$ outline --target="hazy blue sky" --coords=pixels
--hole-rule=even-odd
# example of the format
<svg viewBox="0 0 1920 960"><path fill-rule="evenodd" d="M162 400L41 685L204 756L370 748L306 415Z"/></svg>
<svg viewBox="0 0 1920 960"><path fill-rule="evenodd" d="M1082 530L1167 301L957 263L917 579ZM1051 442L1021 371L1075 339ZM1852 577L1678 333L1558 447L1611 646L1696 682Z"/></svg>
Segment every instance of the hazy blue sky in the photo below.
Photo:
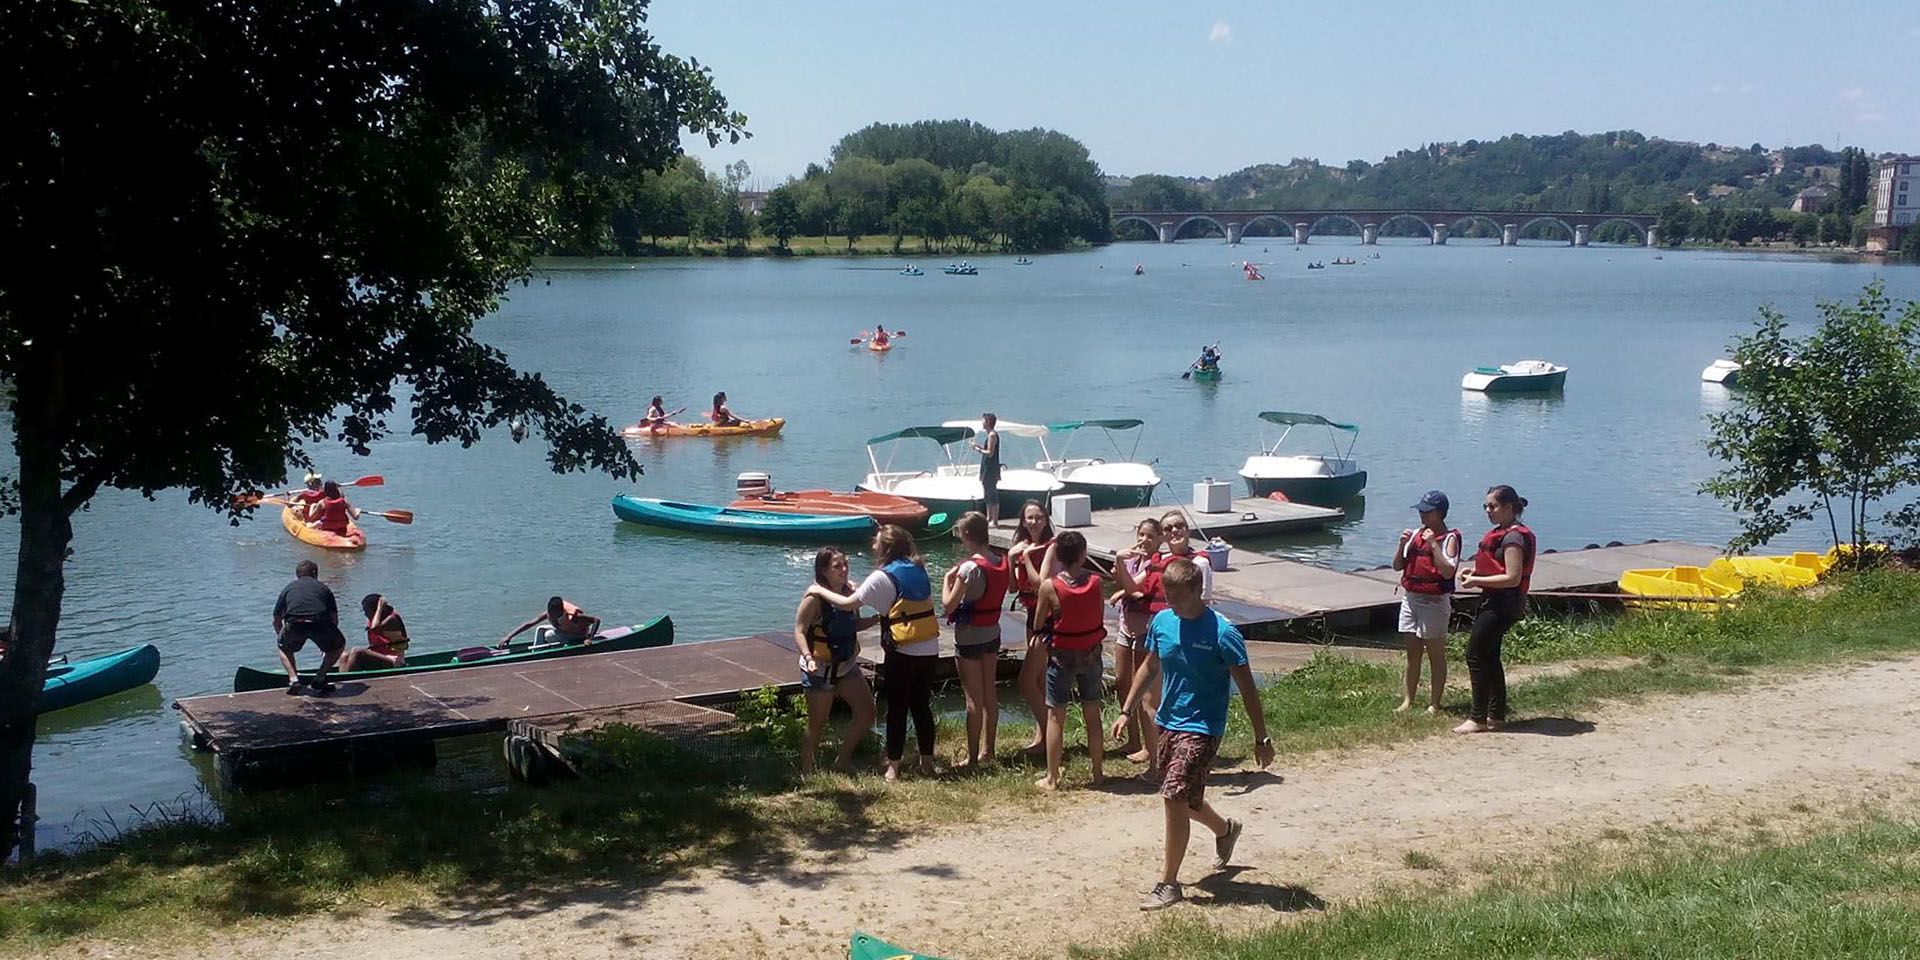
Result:
<svg viewBox="0 0 1920 960"><path fill-rule="evenodd" d="M1116 3L777 3L760 0L656 0L649 23L665 49L708 65L733 105L747 114L753 139L714 151L690 142L692 153L715 165L744 158L767 187L821 159L842 135L871 122L967 117L997 128L1052 127L1080 139L1107 173L1223 174L1250 164L1308 156L1332 163L1379 157L1429 141L1628 128L1668 138L1738 144L1857 144L1872 150L1920 151L1920 3L1902 2L1504 2Z"/></svg>

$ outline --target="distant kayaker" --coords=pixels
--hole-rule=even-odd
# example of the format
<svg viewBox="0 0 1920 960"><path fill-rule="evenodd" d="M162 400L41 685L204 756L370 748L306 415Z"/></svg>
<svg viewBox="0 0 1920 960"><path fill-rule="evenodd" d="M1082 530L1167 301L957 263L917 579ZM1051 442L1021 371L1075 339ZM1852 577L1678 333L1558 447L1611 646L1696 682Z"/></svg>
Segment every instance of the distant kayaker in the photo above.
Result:
<svg viewBox="0 0 1920 960"><path fill-rule="evenodd" d="M1200 357L1194 364L1193 369L1203 371L1218 369L1221 356L1216 344L1203 347Z"/></svg>
<svg viewBox="0 0 1920 960"><path fill-rule="evenodd" d="M886 346L890 341L891 337L883 326L876 324L875 331L872 339L874 344L880 346Z"/></svg>
<svg viewBox="0 0 1920 960"><path fill-rule="evenodd" d="M585 613L581 608L556 595L548 600L545 612L517 627L499 642L496 647L506 648L515 636L541 624L548 624L558 642L581 643L588 641L599 632L601 620Z"/></svg>
<svg viewBox="0 0 1920 960"><path fill-rule="evenodd" d="M931 705L933 675L939 659L939 622L935 615L931 583L910 533L903 527L887 523L876 532L871 547L879 566L849 595L814 583L808 593L843 611L856 611L863 606L881 612L881 635L885 657L882 667L884 696L887 702L885 779L897 781L905 747L908 717L912 719L919 753L918 768L922 776L934 774L935 720Z"/></svg>
<svg viewBox="0 0 1920 960"><path fill-rule="evenodd" d="M1083 534L1068 530L1057 538L1054 549L1063 570L1040 585L1035 619L1043 624L1046 637L1045 701L1048 711L1045 739L1046 773L1035 785L1049 792L1058 788L1064 752L1065 717L1069 703L1081 704L1093 787L1103 785L1104 740L1101 719L1105 690L1102 654L1106 634L1101 576L1085 565L1087 545Z"/></svg>
<svg viewBox="0 0 1920 960"><path fill-rule="evenodd" d="M830 716L835 695L847 703L852 713L832 769L851 773L853 753L866 736L876 717L873 695L859 667L858 632L880 621L878 617L859 617L857 612L836 608L810 592L802 597L795 615L795 642L800 651L801 685L808 706L808 723L804 732L800 760L801 774L811 773L815 767L815 755ZM851 593L848 558L842 551L828 546L817 551L814 563L814 583L835 593Z"/></svg>
<svg viewBox="0 0 1920 960"><path fill-rule="evenodd" d="M1462 569L1458 577L1461 589L1480 589L1485 599L1474 620L1465 653L1473 696L1469 718L1453 729L1462 735L1501 729L1507 716L1506 682L1500 657L1503 638L1509 628L1525 616L1531 575L1535 561L1537 541L1534 533L1519 520L1528 502L1509 485L1495 485L1488 490L1482 505L1493 528L1480 539L1470 569Z"/></svg>
<svg viewBox="0 0 1920 960"><path fill-rule="evenodd" d="M1017 689L1034 717L1036 733L1025 749L1030 753L1043 750L1046 713L1044 694L1045 673L1044 638L1037 630L1034 614L1037 603L1039 585L1060 569L1053 547L1055 534L1048 512L1038 501L1028 500L1023 504L1020 523L1015 532L1008 556L1014 568L1014 582L1017 598L1027 615L1025 654L1017 681Z"/></svg>
<svg viewBox="0 0 1920 960"><path fill-rule="evenodd" d="M350 648L340 657L339 669L343 672L356 670L404 667L406 650L410 642L405 624L398 612L379 593L370 593L363 597L361 606L365 621L367 648Z"/></svg>
<svg viewBox="0 0 1920 960"><path fill-rule="evenodd" d="M1401 572L1402 600L1397 628L1406 638L1405 696L1395 712L1411 710L1419 686L1423 654L1431 664L1429 715L1441 712L1446 681L1446 641L1451 612L1451 596L1460 559L1461 532L1447 527L1448 497L1439 490L1428 491L1412 508L1418 511L1421 525L1418 530L1402 530L1391 566Z"/></svg>
<svg viewBox="0 0 1920 960"><path fill-rule="evenodd" d="M307 522L310 526L329 533L344 536L351 530L351 521L361 516L361 511L351 506L337 482L329 480L324 482L320 499L309 511L312 518Z"/></svg>
<svg viewBox="0 0 1920 960"><path fill-rule="evenodd" d="M1006 595L1011 587L1011 564L1007 556L996 554L988 544L989 526L983 513L970 511L962 515L955 526L966 560L946 571L942 586L942 605L954 630L956 669L966 701L967 766L995 757L997 739L998 701L996 682L998 655L1002 645L1000 621Z"/></svg>
<svg viewBox="0 0 1920 960"><path fill-rule="evenodd" d="M639 421L640 427L656 431L666 426L668 422L668 414L664 409L664 401L662 395L654 395L651 400L645 413Z"/></svg>
<svg viewBox="0 0 1920 960"><path fill-rule="evenodd" d="M981 455L979 477L983 490L985 515L990 526L998 522L999 511L997 484L1001 473L999 436L996 429L997 417L993 412L982 413L978 440L970 443L971 448Z"/></svg>
<svg viewBox="0 0 1920 960"><path fill-rule="evenodd" d="M273 610L273 626L277 640L277 654L288 678L287 694L297 694L302 686L294 657L310 639L323 654L320 667L306 686L323 695L332 691L335 685L325 679L335 665L345 645L345 639L338 626L338 612L334 593L318 580L318 566L312 560L302 560L296 564L295 579L280 591Z"/></svg>
<svg viewBox="0 0 1920 960"><path fill-rule="evenodd" d="M722 390L714 395L709 416L712 423L718 426L736 426L746 422L734 414L727 405L727 394Z"/></svg>

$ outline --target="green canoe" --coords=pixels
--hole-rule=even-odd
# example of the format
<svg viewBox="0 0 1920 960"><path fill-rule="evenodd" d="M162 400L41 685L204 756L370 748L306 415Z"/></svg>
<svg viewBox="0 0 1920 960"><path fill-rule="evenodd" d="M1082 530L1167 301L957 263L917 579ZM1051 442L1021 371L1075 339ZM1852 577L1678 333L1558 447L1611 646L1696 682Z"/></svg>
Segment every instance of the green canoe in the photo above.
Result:
<svg viewBox="0 0 1920 960"><path fill-rule="evenodd" d="M1221 368L1217 367L1197 368L1192 371L1192 380L1203 382L1215 382L1221 380Z"/></svg>
<svg viewBox="0 0 1920 960"><path fill-rule="evenodd" d="M409 656L402 667L329 673L329 680L356 681L507 663L525 663L593 653L602 653L665 646L673 642L673 625L670 617L662 616L643 624L607 629L585 643L549 643L536 647L532 640L518 641L503 649L479 646ZM233 688L235 693L283 688L288 684L284 671L259 669L243 666L236 670ZM302 678L311 678L313 670L301 670Z"/></svg>

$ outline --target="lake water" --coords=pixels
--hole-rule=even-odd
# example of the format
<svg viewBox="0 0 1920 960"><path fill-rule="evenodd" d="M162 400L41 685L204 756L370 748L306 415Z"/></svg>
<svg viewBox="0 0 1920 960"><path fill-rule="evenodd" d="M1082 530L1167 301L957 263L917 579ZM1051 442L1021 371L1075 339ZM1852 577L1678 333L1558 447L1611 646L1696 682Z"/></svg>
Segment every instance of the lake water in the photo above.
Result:
<svg viewBox="0 0 1920 960"><path fill-rule="evenodd" d="M696 412L721 388L742 415L788 417L783 437L720 442L685 439L637 444L647 475L639 484L548 472L538 442L514 445L503 432L469 451L396 436L363 461L331 446L317 451L322 470L337 478L382 473L386 486L355 492L358 506L415 510L412 527L368 520L370 547L363 555L324 554L290 540L271 511L236 527L170 493L153 502L110 491L78 518L60 648L75 658L152 640L165 659L155 688L42 718L36 773L42 800L41 843L56 846L91 820L194 791L204 771L179 740L172 699L227 690L237 663L272 664L271 603L299 559L314 558L346 608L376 589L394 598L422 651L495 639L559 592L614 624L671 612L682 644L784 626L810 574L810 550L651 532L615 522L607 500L618 493L725 502L740 471L769 470L779 486L849 489L868 470L862 440L902 427L992 411L1028 423L1099 417L1144 418L1140 449L1171 485L1156 502L1184 501L1195 479L1229 479L1262 438L1259 410L1313 411L1362 426L1355 454L1371 474L1365 508L1329 531L1251 546L1342 569L1382 563L1423 490L1451 493L1459 526L1479 532L1478 496L1489 483L1511 483L1533 502L1527 516L1547 548L1664 537L1724 543L1735 520L1695 489L1714 469L1702 446L1704 416L1728 401L1698 375L1765 302L1810 321L1816 299L1851 298L1870 279L1884 276L1895 299L1920 298L1920 270L1815 260L1599 247L1319 243L1308 247L1192 241L1173 245L1127 244L1013 265L1011 258L978 258L980 276L897 276L898 260L671 261L547 273L478 327L480 335L581 403L628 424L655 392ZM1543 357L1572 367L1563 396L1496 399L1459 390L1460 375L1476 365ZM1205 342L1222 342L1224 382L1198 385L1178 377ZM908 332L895 351L877 356L847 343L876 322ZM1377 252L1382 259L1307 272L1306 261ZM1070 453L1113 456L1098 432L1074 438ZM930 463L933 444L903 445L897 465ZM1239 260L1261 263L1265 282L1243 281ZM0 526L0 551L11 557L18 529ZM1008 460L1038 454L1007 437ZM1818 545L1812 529L1782 545Z"/></svg>

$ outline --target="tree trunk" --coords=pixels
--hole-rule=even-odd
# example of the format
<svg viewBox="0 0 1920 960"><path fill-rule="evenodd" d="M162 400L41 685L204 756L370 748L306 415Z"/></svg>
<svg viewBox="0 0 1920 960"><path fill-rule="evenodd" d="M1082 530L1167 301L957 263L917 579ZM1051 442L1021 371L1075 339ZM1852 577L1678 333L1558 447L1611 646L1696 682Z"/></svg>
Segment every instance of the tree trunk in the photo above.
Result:
<svg viewBox="0 0 1920 960"><path fill-rule="evenodd" d="M36 709L55 639L64 591L64 561L71 538L70 512L61 493L58 446L32 428L30 416L16 422L19 457L20 516L21 530L11 624L11 646L0 662L0 824L6 825L5 839L0 841L0 861L12 853L31 770L32 753L36 732Z"/></svg>

